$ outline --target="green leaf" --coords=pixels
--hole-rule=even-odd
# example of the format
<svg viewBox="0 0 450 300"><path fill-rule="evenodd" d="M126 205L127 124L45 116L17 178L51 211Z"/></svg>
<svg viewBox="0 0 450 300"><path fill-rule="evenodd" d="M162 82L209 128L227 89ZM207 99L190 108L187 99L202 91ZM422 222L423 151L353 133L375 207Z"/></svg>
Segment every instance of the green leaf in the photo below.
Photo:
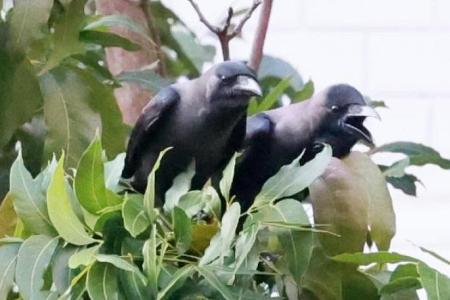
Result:
<svg viewBox="0 0 450 300"><path fill-rule="evenodd" d="M120 27L134 32L139 34L143 37L147 39L148 41L152 42L146 29L140 24L129 17L124 15L109 15L107 16L101 16L96 20L86 25L83 29L84 31L89 30L93 30L101 32L109 31L108 30L113 27Z"/></svg>
<svg viewBox="0 0 450 300"><path fill-rule="evenodd" d="M99 116L90 109L88 101L91 95L86 87L86 83L71 69L59 67L46 74L41 77L41 86L44 96L44 115L48 129L48 136L46 142L46 153L53 153L59 151L62 147L67 154L67 167L76 167L79 159L86 148L94 137L96 129L101 125Z"/></svg>
<svg viewBox="0 0 450 300"><path fill-rule="evenodd" d="M12 47L12 51L15 51L24 53L32 42L42 38L48 29L47 28L47 24L53 4L53 0L19 0L14 2L14 5L9 22L9 36L10 46Z"/></svg>
<svg viewBox="0 0 450 300"><path fill-rule="evenodd" d="M419 276L417 268L417 264L411 263L406 264L398 265L394 271L392 272L390 277L390 281L394 281L405 277L419 277Z"/></svg>
<svg viewBox="0 0 450 300"><path fill-rule="evenodd" d="M312 243L312 236L311 232L302 232L292 229L277 228L269 227L270 232L275 233L280 243L278 251L284 253L283 257L288 268L296 280L300 279L308 264L311 253ZM278 202L274 205L272 204L259 209L257 213L251 214L243 228L248 224L257 223L269 223L282 222L286 224L300 224L304 226L310 223L302 204L298 201L293 199L286 199Z"/></svg>
<svg viewBox="0 0 450 300"><path fill-rule="evenodd" d="M395 252L379 251L380 252L368 253L345 253L332 257L332 259L339 262L355 264L360 265L368 265L373 263L382 264L390 263L411 262L417 262L417 259L412 257L399 254Z"/></svg>
<svg viewBox="0 0 450 300"><path fill-rule="evenodd" d="M108 206L104 178L104 166L102 158L102 150L101 141L97 135L83 154L77 168L77 172L75 178L74 185L77 197L83 207L91 213L96 214L104 208Z"/></svg>
<svg viewBox="0 0 450 300"><path fill-rule="evenodd" d="M169 27L173 38L177 43L181 50L195 67L199 73L202 71L203 64L208 61L212 61L215 54L215 48L210 46L202 46L195 38L195 36L184 27L177 23Z"/></svg>
<svg viewBox="0 0 450 300"><path fill-rule="evenodd" d="M54 30L50 37L51 51L47 61L45 65L40 72L40 74L44 74L53 68L57 66L66 58L73 55L83 53L85 50L85 46L79 39L79 34L85 21L84 8L86 0L79 0L77 1L71 1L69 5L64 9L64 13L57 19L54 25Z"/></svg>
<svg viewBox="0 0 450 300"><path fill-rule="evenodd" d="M155 175L160 165L161 161L163 157L171 148L167 148L160 152L160 153L155 163L154 163L152 171L148 174L147 183L146 189L144 195L144 208L151 223L153 223L156 219L155 205L156 201L155 186Z"/></svg>
<svg viewBox="0 0 450 300"><path fill-rule="evenodd" d="M127 271L127 272L131 272L136 274L143 284L145 284L148 282L137 266L120 257L116 255L96 254L95 257L97 261L104 263L108 263L114 265L116 268Z"/></svg>
<svg viewBox="0 0 450 300"><path fill-rule="evenodd" d="M19 243L9 243L11 244L1 245L0 248L0 258L1 256L0 265L1 274L0 279L0 299L7 299L7 297L14 285L14 279L16 267L17 257L20 245Z"/></svg>
<svg viewBox="0 0 450 300"><path fill-rule="evenodd" d="M0 75L0 148L3 148L11 139L16 130L22 125L31 119L42 105L42 97L37 78L32 64L26 59L18 61L12 57L0 46L0 65L3 67Z"/></svg>
<svg viewBox="0 0 450 300"><path fill-rule="evenodd" d="M55 235L55 231L49 217L47 210L47 204L44 196L40 191L40 185L32 179L31 175L25 167L20 152L18 156L11 168L10 177L10 189L11 197L13 198L14 208L17 214L27 229L33 233L39 234L40 233L48 235Z"/></svg>
<svg viewBox="0 0 450 300"><path fill-rule="evenodd" d="M303 87L300 91L296 92L296 93L293 99L292 99L294 103L296 102L300 102L311 98L313 96L315 88L314 89L314 84L312 80L309 80Z"/></svg>
<svg viewBox="0 0 450 300"><path fill-rule="evenodd" d="M309 187L311 200L313 208L314 223L328 225L327 230L339 235L322 234L318 235L319 241L328 255L334 255L346 252L358 252L363 250L367 237L368 231L370 198L365 179L361 177L341 160L333 158L322 176Z"/></svg>
<svg viewBox="0 0 450 300"><path fill-rule="evenodd" d="M227 300L231 300L236 299L236 298L228 287L222 283L218 277L212 272L208 269L204 267L195 267L196 271L203 277L204 277L208 284L221 294L222 297Z"/></svg>
<svg viewBox="0 0 450 300"><path fill-rule="evenodd" d="M121 177L121 173L124 167L125 153L120 153L120 154L116 156L113 160L109 161L104 164L105 182L106 188L116 193L122 191L122 187L119 184Z"/></svg>
<svg viewBox="0 0 450 300"><path fill-rule="evenodd" d="M402 190L405 194L413 196L416 196L417 192L416 183L421 183L419 179L414 175L406 173L404 176L398 178L396 177L386 177L386 181L392 185L395 188Z"/></svg>
<svg viewBox="0 0 450 300"><path fill-rule="evenodd" d="M426 253L429 254L435 258L445 263L446 264L450 265L450 260L447 259L435 252L426 248L422 247L419 246L420 250L421 250Z"/></svg>
<svg viewBox="0 0 450 300"><path fill-rule="evenodd" d="M383 175L385 175L387 177L397 177L399 178L405 175L405 168L409 166L410 165L410 161L409 157L402 159L394 163L389 167L383 171Z"/></svg>
<svg viewBox="0 0 450 300"><path fill-rule="evenodd" d="M128 232L134 237L140 234L146 230L150 224L150 222L144 209L143 199L140 195L126 194L125 197L122 208L122 216L124 221L124 225Z"/></svg>
<svg viewBox="0 0 450 300"><path fill-rule="evenodd" d="M91 299L100 300L108 300L119 299L118 290L118 281L117 271L113 265L106 263L95 263L88 271L86 284L88 293Z"/></svg>
<svg viewBox="0 0 450 300"><path fill-rule="evenodd" d="M179 269L172 275L170 280L166 286L158 293L157 298L158 299L167 299L166 295L167 296L169 295L181 287L182 287L186 280L195 270L194 266L190 265L187 265Z"/></svg>
<svg viewBox="0 0 450 300"><path fill-rule="evenodd" d="M173 223L176 243L176 246L180 254L181 254L189 250L192 240L192 231L191 220L188 216L184 211L184 210L178 207L175 207L172 212Z"/></svg>
<svg viewBox="0 0 450 300"><path fill-rule="evenodd" d="M263 186L260 193L257 195L253 206L256 207L267 204L278 199L291 196L301 191L307 187L318 177L324 172L332 156L332 150L329 145L325 145L322 151L316 155L314 159L301 166L299 165L299 161L303 154L303 153L289 164L282 167L273 177L269 178Z"/></svg>
<svg viewBox="0 0 450 300"><path fill-rule="evenodd" d="M100 45L103 47L119 47L129 51L136 51L142 49L139 45L132 42L126 38L120 36L114 33L97 31L91 30L85 30L80 33L80 40L86 43L90 43Z"/></svg>
<svg viewBox="0 0 450 300"><path fill-rule="evenodd" d="M421 262L419 262L418 267L418 271L420 275L422 285L426 292L429 300L439 300L450 299L450 278Z"/></svg>
<svg viewBox="0 0 450 300"><path fill-rule="evenodd" d="M17 215L14 209L13 202L13 198L9 192L0 204L0 238L7 236L13 236L17 221Z"/></svg>
<svg viewBox="0 0 450 300"><path fill-rule="evenodd" d="M188 192L191 186L191 181L195 173L195 163L193 160L188 167L186 171L179 174L174 178L172 186L166 191L165 196L164 211L167 213L171 212L175 206L177 206L179 202L181 197Z"/></svg>
<svg viewBox="0 0 450 300"><path fill-rule="evenodd" d="M444 169L450 169L450 159L446 159L442 157L437 151L430 147L421 144L410 142L393 142L395 143L386 144L376 148L371 151L372 153L383 152L402 153L409 157L410 165L414 165L421 166L428 164L433 164L439 166Z"/></svg>
<svg viewBox="0 0 450 300"><path fill-rule="evenodd" d="M383 294L392 294L396 293L400 291L412 289L417 289L421 288L421 284L418 278L412 277L402 277L402 278L391 281L380 289L380 293Z"/></svg>
<svg viewBox="0 0 450 300"><path fill-rule="evenodd" d="M157 250L158 243L156 237L156 225L153 225L150 235L150 238L145 242L142 250L143 252L143 259L144 257L143 268L144 272L147 274L148 284L152 295L156 296L158 289L158 280L159 274L161 267L158 263L158 259Z"/></svg>
<svg viewBox="0 0 450 300"><path fill-rule="evenodd" d="M51 270L53 275L53 281L59 294L64 294L71 286L71 282L73 278L78 274L78 270L74 270L70 268L68 264L70 257L76 253L80 248L71 245L67 245L64 247L58 246L56 251L52 258L51 266Z"/></svg>
<svg viewBox="0 0 450 300"><path fill-rule="evenodd" d="M220 228L221 244L222 242L221 249L221 253L220 258L223 259L228 253L230 249L235 236L236 229L239 221L241 211L239 203L234 202L226 211L222 219L222 222Z"/></svg>
<svg viewBox="0 0 450 300"><path fill-rule="evenodd" d="M18 253L15 277L19 290L21 296L25 299L46 299L48 295L48 292L42 290L44 283L44 274L50 263L53 254L58 244L58 238L54 238L42 235L34 235L23 242Z"/></svg>
<svg viewBox="0 0 450 300"><path fill-rule="evenodd" d="M71 256L68 262L68 266L72 269L75 269L83 265L84 266L88 266L94 263L96 259L96 255L98 252L102 244L98 244L88 248L84 248L84 249L78 251Z"/></svg>
<svg viewBox="0 0 450 300"><path fill-rule="evenodd" d="M86 232L84 226L78 218L74 211L70 201L64 177L64 153L63 153L58 163L57 167L50 184L47 195L47 202L50 219L60 236L66 241L75 245L86 245L95 242L96 240L90 237Z"/></svg>
<svg viewBox="0 0 450 300"><path fill-rule="evenodd" d="M236 241L235 252L235 264L234 268L233 277L246 260L248 256L253 248L259 231L259 226L254 225L245 230L240 232L240 234Z"/></svg>
<svg viewBox="0 0 450 300"><path fill-rule="evenodd" d="M258 70L258 76L263 82L265 78L282 78L291 77L291 84L293 89L297 90L301 89L304 85L303 79L298 72L293 66L283 59L268 55L264 55L260 66Z"/></svg>
<svg viewBox="0 0 450 300"><path fill-rule="evenodd" d="M231 186L233 182L234 174L235 170L236 160L239 155L238 153L235 153L230 160L225 168L222 173L222 177L219 183L220 190L223 196L227 202L230 200L230 192Z"/></svg>
<svg viewBox="0 0 450 300"><path fill-rule="evenodd" d="M269 109L272 108L290 85L291 83L291 79L292 78L288 77L279 82L273 89L271 89L269 93L265 96L261 102L258 107L258 111L264 111Z"/></svg>
<svg viewBox="0 0 450 300"><path fill-rule="evenodd" d="M372 161L368 155L360 152L351 152L343 161L352 171L356 172L359 177L365 180L365 187L367 190L369 197L369 208L368 213L370 232L370 236L377 246L378 250L388 250L392 239L395 234L396 225L395 220L395 215L392 200L384 177L377 165Z"/></svg>
<svg viewBox="0 0 450 300"><path fill-rule="evenodd" d="M124 293L125 299L133 299L142 300L151 299L150 293L147 288L138 277L135 273L131 272L119 272L119 279L121 283L122 292Z"/></svg>
<svg viewBox="0 0 450 300"><path fill-rule="evenodd" d="M140 70L136 71L126 71L119 74L116 79L122 82L130 82L135 83L148 90L154 93L158 92L162 88L167 86L171 84L170 81L160 76L152 70Z"/></svg>

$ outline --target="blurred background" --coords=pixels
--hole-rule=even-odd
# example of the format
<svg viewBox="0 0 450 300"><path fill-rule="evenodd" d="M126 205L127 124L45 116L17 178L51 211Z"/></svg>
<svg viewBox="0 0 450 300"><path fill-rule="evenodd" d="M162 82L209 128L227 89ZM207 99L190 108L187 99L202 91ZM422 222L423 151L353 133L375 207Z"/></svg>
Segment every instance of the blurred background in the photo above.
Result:
<svg viewBox="0 0 450 300"><path fill-rule="evenodd" d="M266 54L283 58L295 66L305 81L312 78L317 91L331 84L344 82L355 86L364 94L375 100L384 100L389 108L379 108L382 121L368 120L368 124L378 145L393 141L411 141L426 144L436 149L443 156L450 159L450 1L446 0L296 0L279 0L274 2L265 48ZM408 170L417 175L424 184L418 188L416 199L391 188L397 219L397 233L392 245L392 250L415 256L444 272L449 272L449 267L419 250L418 245L434 250L448 259L450 255L450 173L435 166L426 166L421 168L409 167ZM189 27L195 31L203 43L216 44L216 39L199 20L188 1L173 1L165 0L165 4L173 9ZM250 6L252 1L244 0L234 1L224 0L220 1L198 0L198 4L211 23L218 24L224 20L228 6L232 5L236 10ZM231 57L235 59L248 59L258 17L256 15L245 25L241 39L234 39L231 43ZM391 161L391 157L379 156L378 161ZM216 60L223 59L219 50Z"/></svg>

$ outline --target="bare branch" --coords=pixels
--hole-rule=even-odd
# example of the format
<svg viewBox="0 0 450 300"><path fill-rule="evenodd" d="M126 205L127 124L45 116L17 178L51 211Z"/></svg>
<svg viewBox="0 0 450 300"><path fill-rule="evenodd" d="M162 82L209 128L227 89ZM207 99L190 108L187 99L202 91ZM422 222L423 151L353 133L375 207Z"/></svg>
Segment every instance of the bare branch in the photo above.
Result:
<svg viewBox="0 0 450 300"><path fill-rule="evenodd" d="M262 59L265 40L270 18L273 0L264 0L264 4L263 4L261 13L258 25L257 30L253 44L251 55L249 62L249 66L254 70L257 71L260 65Z"/></svg>
<svg viewBox="0 0 450 300"><path fill-rule="evenodd" d="M192 0L188 0L191 4L199 17L200 21L201 22L211 31L215 33L217 33L221 29L215 26L214 26L210 23L208 21L204 16L196 2Z"/></svg>
<svg viewBox="0 0 450 300"><path fill-rule="evenodd" d="M256 9L262 2L262 0L254 0L252 7L250 8L238 24L233 31L229 36L232 38L238 35L242 32L242 29L245 24L251 17L253 13Z"/></svg>
<svg viewBox="0 0 450 300"><path fill-rule="evenodd" d="M229 44L230 40L240 34L244 25L250 18L253 13L256 9L262 2L262 0L254 0L252 7L249 9L245 15L233 30L230 33L229 30L234 12L233 8L229 6L228 14L223 27L214 26L207 21L196 2L193 0L188 0L191 4L199 17L200 21L212 32L218 37L221 46L223 57L225 61L230 59L229 50Z"/></svg>

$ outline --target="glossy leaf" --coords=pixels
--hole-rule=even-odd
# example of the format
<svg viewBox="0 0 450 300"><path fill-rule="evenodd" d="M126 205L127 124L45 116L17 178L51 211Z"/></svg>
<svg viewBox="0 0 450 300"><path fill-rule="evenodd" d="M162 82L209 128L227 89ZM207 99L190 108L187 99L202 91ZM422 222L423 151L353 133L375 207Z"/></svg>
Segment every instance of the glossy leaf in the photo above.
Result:
<svg viewBox="0 0 450 300"><path fill-rule="evenodd" d="M328 234L320 234L318 237L327 254L334 255L346 252L357 252L362 251L367 238L369 219L369 205L370 197L366 187L366 181L339 159L333 158L323 175L316 180L310 187L310 195L312 203L315 223L327 225L326 229L339 235L335 236Z"/></svg>
<svg viewBox="0 0 450 300"><path fill-rule="evenodd" d="M24 299L46 299L49 293L41 290L44 284L44 274L50 263L53 254L58 244L58 238L54 238L42 235L36 235L29 238L23 242L18 252L16 270L15 276L17 285L18 285L20 294Z"/></svg>
<svg viewBox="0 0 450 300"><path fill-rule="evenodd" d="M17 214L27 229L34 233L38 234L55 235L55 231L49 217L47 210L47 204L44 196L40 190L40 185L32 179L31 175L25 167L23 161L21 154L20 153L11 168L10 177L10 193L13 198L14 208Z"/></svg>
<svg viewBox="0 0 450 300"><path fill-rule="evenodd" d="M205 267L196 267L197 272L203 277L204 277L208 284L220 293L223 298L227 300L231 300L236 299L235 297L229 288L221 282L219 278L211 271L209 270Z"/></svg>
<svg viewBox="0 0 450 300"><path fill-rule="evenodd" d="M80 33L80 40L84 42L89 43L100 45L104 47L119 47L129 51L136 51L142 49L139 45L134 43L129 40L114 33L91 30L85 30Z"/></svg>
<svg viewBox="0 0 450 300"><path fill-rule="evenodd" d="M386 152L399 153L404 154L409 157L410 163L412 165L422 166L428 164L433 164L439 166L444 169L450 169L450 159L446 159L442 157L437 151L430 147L421 144L410 142L393 142L395 143L386 144L378 147L372 150L372 153L382 152Z"/></svg>
<svg viewBox="0 0 450 300"><path fill-rule="evenodd" d="M155 182L156 172L158 169L165 153L172 148L166 148L165 150L161 151L155 163L154 164L152 169L148 176L146 189L144 195L144 207L151 224L155 221L156 217L155 208L156 199L155 188Z"/></svg>
<svg viewBox="0 0 450 300"><path fill-rule="evenodd" d="M75 178L74 185L77 197L83 207L91 213L96 214L102 209L108 206L104 178L104 166L102 158L102 148L100 140L97 135L83 154L78 165L77 172Z"/></svg>
<svg viewBox="0 0 450 300"><path fill-rule="evenodd" d="M382 264L390 263L411 262L417 262L417 259L407 256L396 253L395 252L379 251L380 252L368 253L344 253L333 257L332 259L339 262L350 263L360 265L368 265L373 263Z"/></svg>
<svg viewBox="0 0 450 300"><path fill-rule="evenodd" d="M117 77L118 81L135 83L146 89L150 90L154 93L158 92L160 89L165 87L171 84L170 81L160 76L152 70L138 70L134 71L127 71L120 73Z"/></svg>
<svg viewBox="0 0 450 300"><path fill-rule="evenodd" d="M73 278L77 275L78 271L73 269L69 267L68 263L70 258L79 250L79 248L71 245L67 245L64 247L58 246L52 258L51 266L51 270L53 275L53 281L59 294L65 293L71 286L71 282Z"/></svg>
<svg viewBox="0 0 450 300"><path fill-rule="evenodd" d="M175 206L177 206L179 202L181 197L188 192L191 186L191 181L195 173L195 163L193 160L188 167L186 171L179 174L174 178L172 186L166 191L165 195L164 212L171 212Z"/></svg>
<svg viewBox="0 0 450 300"><path fill-rule="evenodd" d="M42 104L42 95L39 87L39 83L32 64L26 59L18 61L9 53L5 52L6 49L0 48L0 63L2 67L2 73L0 77L0 148L3 148L11 139L16 130L22 125L31 119ZM27 3L32 1L23 1Z"/></svg>
<svg viewBox="0 0 450 300"><path fill-rule="evenodd" d="M192 240L192 231L191 220L188 216L184 211L184 210L176 206L173 210L172 214L174 230L177 250L178 249L180 254L186 252L190 248Z"/></svg>
<svg viewBox="0 0 450 300"><path fill-rule="evenodd" d="M268 110L274 107L277 102L284 93L291 83L291 79L292 78L288 77L282 80L272 89L270 91L267 95L265 95L258 106L257 105L256 111L249 111L250 116L251 115L257 112Z"/></svg>
<svg viewBox="0 0 450 300"><path fill-rule="evenodd" d="M0 206L0 237L11 236L14 234L15 226L16 228L17 219L17 215L14 209L12 196L8 193L5 198L1 201Z"/></svg>
<svg viewBox="0 0 450 300"><path fill-rule="evenodd" d="M107 263L111 264L117 268L125 271L135 273L139 279L142 283L146 284L147 280L146 279L141 272L138 267L124 259L116 255L96 254L95 257L96 260L103 263Z"/></svg>
<svg viewBox="0 0 450 300"><path fill-rule="evenodd" d="M79 34L85 21L84 12L84 7L87 0L79 0L77 1L72 1L68 4L63 13L54 24L54 30L50 37L50 42L52 50L45 65L39 73L43 74L57 66L66 58L72 55L83 53L85 50L84 44L79 39ZM78 90L79 93L82 90Z"/></svg>
<svg viewBox="0 0 450 300"><path fill-rule="evenodd" d="M292 102L300 102L309 99L313 96L315 88L312 80L309 80L302 88L301 90L297 92L292 100L294 101Z"/></svg>
<svg viewBox="0 0 450 300"><path fill-rule="evenodd" d="M75 213L70 201L68 192L66 186L64 175L64 153L60 159L57 167L50 184L47 195L47 201L50 220L61 237L68 242L75 245L84 245L92 243L96 241L87 234L83 225Z"/></svg>
<svg viewBox="0 0 450 300"><path fill-rule="evenodd" d="M118 282L117 271L113 265L106 263L95 263L90 269L87 275L87 279L86 284L88 293L91 299L106 300L110 300L119 299L118 288Z"/></svg>
<svg viewBox="0 0 450 300"><path fill-rule="evenodd" d="M156 227L157 226L153 225L150 237L144 244L142 251L143 251L143 271L147 274L148 284L151 294L155 296L158 290L158 279L160 270L160 266L158 264L157 250Z"/></svg>
<svg viewBox="0 0 450 300"><path fill-rule="evenodd" d="M329 145L325 145L322 151L316 155L314 159L301 166L299 165L299 161L303 154L303 153L289 164L282 167L273 177L269 178L263 186L260 193L256 197L256 199L253 205L256 207L269 203L278 199L291 196L305 189L318 177L324 172L332 156L332 150Z"/></svg>
<svg viewBox="0 0 450 300"><path fill-rule="evenodd" d="M190 265L187 265L177 270L171 277L171 279L165 287L158 294L157 300L158 299L167 299L166 297L171 293L172 293L181 287L189 276L195 271L194 267Z"/></svg>
<svg viewBox="0 0 450 300"><path fill-rule="evenodd" d="M128 232L134 237L135 237L147 229L150 224L150 221L144 209L143 199L141 196L130 194L126 194L125 199L123 203L122 210L122 216L124 221L124 225Z"/></svg>
<svg viewBox="0 0 450 300"><path fill-rule="evenodd" d="M235 171L236 161L239 155L238 153L235 153L230 160L225 168L222 173L222 177L219 183L220 191L227 202L228 200L229 202L231 195L230 194L231 184L232 186Z"/></svg>
<svg viewBox="0 0 450 300"><path fill-rule="evenodd" d="M73 254L68 261L68 265L71 269L75 269L81 266L88 266L95 262L96 258L96 256L101 246L101 244L80 250Z"/></svg>
<svg viewBox="0 0 450 300"><path fill-rule="evenodd" d="M360 178L364 178L366 187L369 197L369 202L368 219L371 237L379 250L388 250L392 239L395 234L396 223L392 200L384 177L377 165L366 154L359 152L351 152L343 161L351 170L357 173Z"/></svg>
<svg viewBox="0 0 450 300"><path fill-rule="evenodd" d="M13 51L24 52L26 51L28 47L32 42L44 37L53 2L52 0L19 0L14 2L14 8L12 11L9 23L9 35L10 45Z"/></svg>
<svg viewBox="0 0 450 300"><path fill-rule="evenodd" d="M422 285L426 292L429 300L439 300L450 299L450 278L421 262L418 265L418 270L421 280Z"/></svg>
<svg viewBox="0 0 450 300"><path fill-rule="evenodd" d="M124 167L125 153L119 153L113 160L109 161L104 164L105 182L106 188L112 191L113 192L117 193L122 190L122 188L119 184L121 177L121 173Z"/></svg>
<svg viewBox="0 0 450 300"><path fill-rule="evenodd" d="M19 250L20 244L18 243L9 243L11 244L1 245L0 248L0 258L1 256L0 265L0 271L1 269L0 278L0 299L7 299L7 297L14 285L14 281L17 259L17 255Z"/></svg>
<svg viewBox="0 0 450 300"><path fill-rule="evenodd" d="M131 299L142 300L151 299L150 293L145 285L134 272L120 272L119 277L121 284L122 291L127 299Z"/></svg>

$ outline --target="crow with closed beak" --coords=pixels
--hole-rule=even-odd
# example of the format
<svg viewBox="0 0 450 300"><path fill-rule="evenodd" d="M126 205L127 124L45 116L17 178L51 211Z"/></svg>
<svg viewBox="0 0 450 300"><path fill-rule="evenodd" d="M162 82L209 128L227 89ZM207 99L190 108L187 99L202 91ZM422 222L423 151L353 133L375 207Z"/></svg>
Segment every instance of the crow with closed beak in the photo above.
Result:
<svg viewBox="0 0 450 300"><path fill-rule="evenodd" d="M332 145L333 156L340 158L346 156L354 145L360 140L369 145L373 145L371 134L363 125L365 118L370 116L378 117L376 111L368 105L360 92L351 86L344 84L338 84L330 87L308 100L260 113L248 119L246 137L244 143L244 153L240 162L236 168L236 173L232 188L232 195L236 195L237 199L241 205L242 211L246 211L251 205L265 182L271 177L284 165L289 163L305 151L300 163L303 164L313 158L322 148L322 142Z"/></svg>
<svg viewBox="0 0 450 300"><path fill-rule="evenodd" d="M162 206L164 194L172 184L174 177L185 170L193 159L195 163L195 175L192 181L192 188L197 189L201 188L208 179L224 167L235 151L239 150L245 137L246 123L246 112L249 100L253 96L261 96L261 90L254 73L245 63L236 61L228 61L215 65L200 77L187 81L173 84L161 90L149 103L143 110L132 132L128 145L122 178L130 182L133 188L141 193L145 191L148 175L157 159L160 152L166 148L173 147L164 157L156 176L156 185L157 205Z"/></svg>

